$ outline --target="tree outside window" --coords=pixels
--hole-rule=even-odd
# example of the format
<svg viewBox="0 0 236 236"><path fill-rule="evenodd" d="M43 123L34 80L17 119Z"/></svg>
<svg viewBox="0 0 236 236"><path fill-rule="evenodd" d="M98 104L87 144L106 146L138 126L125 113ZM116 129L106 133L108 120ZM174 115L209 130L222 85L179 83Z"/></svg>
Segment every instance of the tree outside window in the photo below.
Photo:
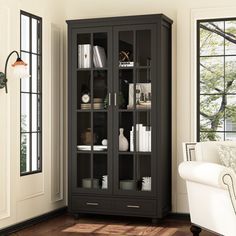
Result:
<svg viewBox="0 0 236 236"><path fill-rule="evenodd" d="M226 19L224 20L210 20L198 21L197 27L198 31L198 101L198 141L232 140L236 140L236 19Z"/></svg>

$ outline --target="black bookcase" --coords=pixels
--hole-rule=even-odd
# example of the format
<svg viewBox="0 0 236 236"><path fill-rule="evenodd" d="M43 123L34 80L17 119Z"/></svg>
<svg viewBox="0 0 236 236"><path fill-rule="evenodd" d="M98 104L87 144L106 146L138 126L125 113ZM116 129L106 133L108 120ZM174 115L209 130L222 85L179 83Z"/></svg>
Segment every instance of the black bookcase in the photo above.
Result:
<svg viewBox="0 0 236 236"><path fill-rule="evenodd" d="M172 20L162 14L135 16L78 20L67 20L68 26L68 113L69 201L69 211L74 214L89 213L149 217L154 221L166 215L171 209L171 109L171 30Z"/></svg>

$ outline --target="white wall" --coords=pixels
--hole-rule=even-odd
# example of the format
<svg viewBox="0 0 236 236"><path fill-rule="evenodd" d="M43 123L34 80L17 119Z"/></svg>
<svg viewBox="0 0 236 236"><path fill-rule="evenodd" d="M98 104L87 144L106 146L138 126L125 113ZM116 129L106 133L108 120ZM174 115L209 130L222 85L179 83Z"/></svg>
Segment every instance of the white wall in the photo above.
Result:
<svg viewBox="0 0 236 236"><path fill-rule="evenodd" d="M63 179L65 174L63 168L54 168L56 167L65 166L63 152L63 141L55 138L59 135L54 130L59 130L63 138L63 97L62 84L63 74L61 69L63 54L62 48L63 44L62 29L63 11L61 1L55 0L50 1L46 0L35 1L29 0L12 0L10 1L0 0L0 20L1 24L0 45L0 71L4 71L4 65L8 54L13 50L19 51L20 47L20 9L39 16L43 18L43 106L43 173L20 177L20 81L15 79L11 72L10 62L8 68L8 95L3 88L0 92L0 164L0 228L34 217L66 205L65 184ZM12 61L16 60L13 55ZM56 151L60 148L60 153Z"/></svg>
<svg viewBox="0 0 236 236"><path fill-rule="evenodd" d="M198 10L205 9L205 18L209 10L209 16L219 17L226 16L222 11L217 11L223 7L230 9L236 5L235 0L174 0L118 0L71 0L69 4L65 3L65 19L76 19L118 16L133 15L163 13L170 17L174 21L173 28L173 60L173 74L172 78L173 82L173 88L172 93L173 99L173 117L172 121L173 125L173 145L172 164L173 162L172 177L173 182L172 191L172 206L173 212L188 212L188 207L185 183L179 177L177 171L177 166L182 160L182 142L187 141L195 141L195 106L194 94L195 88L195 80L193 71L194 59L193 49L194 45L191 44L193 35L191 16L193 9ZM216 10L218 14L210 14Z"/></svg>

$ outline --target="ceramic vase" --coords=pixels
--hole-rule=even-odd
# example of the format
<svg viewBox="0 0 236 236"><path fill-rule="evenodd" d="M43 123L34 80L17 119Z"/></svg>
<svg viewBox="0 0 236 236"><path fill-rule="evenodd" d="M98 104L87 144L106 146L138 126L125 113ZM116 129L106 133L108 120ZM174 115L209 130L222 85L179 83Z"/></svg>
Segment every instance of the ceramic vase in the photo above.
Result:
<svg viewBox="0 0 236 236"><path fill-rule="evenodd" d="M124 130L125 129L121 128L118 130L120 131L119 138L119 151L127 151L129 147L129 144L127 139L124 135Z"/></svg>

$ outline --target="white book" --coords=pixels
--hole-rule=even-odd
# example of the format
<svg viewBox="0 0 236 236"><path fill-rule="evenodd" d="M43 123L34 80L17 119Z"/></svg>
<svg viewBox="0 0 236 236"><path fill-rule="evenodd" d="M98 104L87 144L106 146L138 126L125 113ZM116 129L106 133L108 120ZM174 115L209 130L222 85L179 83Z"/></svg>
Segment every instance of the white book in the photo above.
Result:
<svg viewBox="0 0 236 236"><path fill-rule="evenodd" d="M106 58L106 54L104 48L99 46L94 46L93 48L93 52L95 59L93 59L97 62L96 63L95 67L106 67L107 60Z"/></svg>
<svg viewBox="0 0 236 236"><path fill-rule="evenodd" d="M78 52L78 68L81 68L81 45L78 45L78 50L77 48Z"/></svg>
<svg viewBox="0 0 236 236"><path fill-rule="evenodd" d="M150 153L151 149L151 130L149 131L147 131L148 141L148 150Z"/></svg>
<svg viewBox="0 0 236 236"><path fill-rule="evenodd" d="M133 138L134 134L133 135L134 131L134 127L132 125L132 130L130 132L130 151L133 152L134 150L134 136Z"/></svg>
<svg viewBox="0 0 236 236"><path fill-rule="evenodd" d="M144 136L144 150L142 151L147 152L149 151L149 145L148 134L147 127L145 127Z"/></svg>

